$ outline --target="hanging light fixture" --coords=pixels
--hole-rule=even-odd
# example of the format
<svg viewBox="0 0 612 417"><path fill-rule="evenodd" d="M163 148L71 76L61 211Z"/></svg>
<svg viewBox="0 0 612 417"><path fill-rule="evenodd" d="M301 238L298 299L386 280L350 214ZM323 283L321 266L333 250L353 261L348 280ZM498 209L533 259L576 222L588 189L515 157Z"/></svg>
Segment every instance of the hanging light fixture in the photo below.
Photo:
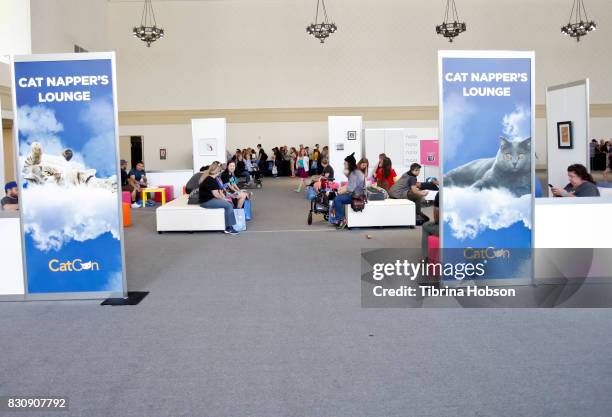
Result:
<svg viewBox="0 0 612 417"><path fill-rule="evenodd" d="M449 39L449 42L453 42L454 38L458 36L462 33L466 31L466 22L459 22L459 16L455 4L455 0L446 0L446 9L443 23L436 26L436 33L445 37Z"/></svg>
<svg viewBox="0 0 612 417"><path fill-rule="evenodd" d="M317 5L314 23L310 24L306 29L307 33L316 38L320 40L320 43L324 43L329 36L337 31L337 27L335 23L331 22L328 16L325 4L325 0L317 0ZM321 17L319 12L321 9Z"/></svg>
<svg viewBox="0 0 612 417"><path fill-rule="evenodd" d="M596 30L596 23L589 19L584 4L584 0L574 0L573 5L568 24L561 28L561 32L575 39L578 43L581 38L585 36L590 32Z"/></svg>
<svg viewBox="0 0 612 417"><path fill-rule="evenodd" d="M163 28L157 27L155 16L152 4L152 0L145 0L140 26L133 28L133 35L147 44L147 47L150 47L152 43L164 37L165 33Z"/></svg>

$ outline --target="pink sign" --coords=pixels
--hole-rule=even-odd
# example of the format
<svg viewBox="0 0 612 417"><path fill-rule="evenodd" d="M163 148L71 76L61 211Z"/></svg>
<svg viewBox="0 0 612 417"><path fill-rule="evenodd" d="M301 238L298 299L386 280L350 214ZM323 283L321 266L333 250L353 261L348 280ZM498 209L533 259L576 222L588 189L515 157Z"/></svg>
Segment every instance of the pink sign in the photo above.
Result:
<svg viewBox="0 0 612 417"><path fill-rule="evenodd" d="M420 145L421 165L426 166L439 166L439 140L421 140Z"/></svg>

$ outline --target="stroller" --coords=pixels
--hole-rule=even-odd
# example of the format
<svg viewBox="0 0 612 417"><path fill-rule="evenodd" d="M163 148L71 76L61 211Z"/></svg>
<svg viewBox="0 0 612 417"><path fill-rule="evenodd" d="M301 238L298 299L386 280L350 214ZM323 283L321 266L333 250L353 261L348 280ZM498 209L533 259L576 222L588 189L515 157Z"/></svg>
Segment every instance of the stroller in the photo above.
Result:
<svg viewBox="0 0 612 417"><path fill-rule="evenodd" d="M329 221L329 215L330 205L335 196L335 191L332 191L331 183L334 179L322 178L321 181L321 188L310 201L310 208L307 220L308 225L312 225L313 218L313 214L322 214L325 221ZM314 183L311 183L311 188Z"/></svg>
<svg viewBox="0 0 612 417"><path fill-rule="evenodd" d="M259 170L255 170L250 173L250 174L252 178L252 183L250 184L249 185L246 181L246 176L244 175L240 176L239 179L239 186L242 188L252 188L253 184L256 188L261 189L263 186L262 175L260 171Z"/></svg>

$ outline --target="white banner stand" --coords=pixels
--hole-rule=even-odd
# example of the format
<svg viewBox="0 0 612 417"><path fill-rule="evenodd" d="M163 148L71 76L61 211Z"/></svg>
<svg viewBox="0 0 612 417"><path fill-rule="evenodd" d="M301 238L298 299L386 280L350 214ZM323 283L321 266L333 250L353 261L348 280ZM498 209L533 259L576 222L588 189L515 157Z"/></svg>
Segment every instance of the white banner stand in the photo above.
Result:
<svg viewBox="0 0 612 417"><path fill-rule="evenodd" d="M193 160L193 168L194 172L198 172L202 166L210 165L213 161L218 161L222 163L226 163L226 142L227 130L225 118L212 118L210 119L192 119Z"/></svg>
<svg viewBox="0 0 612 417"><path fill-rule="evenodd" d="M557 187L563 187L568 183L567 166L574 164L582 164L590 170L589 157L589 129L590 121L589 98L589 79L579 81L547 88L546 99L547 129L547 160L548 182ZM559 148L558 135L558 123L571 122L572 126L572 136L573 144L572 148Z"/></svg>
<svg viewBox="0 0 612 417"><path fill-rule="evenodd" d="M335 179L339 182L348 180L344 173L344 158L354 152L356 160L359 161L362 156L362 146L363 124L361 116L329 116L328 120L329 138L329 164L334 170Z"/></svg>

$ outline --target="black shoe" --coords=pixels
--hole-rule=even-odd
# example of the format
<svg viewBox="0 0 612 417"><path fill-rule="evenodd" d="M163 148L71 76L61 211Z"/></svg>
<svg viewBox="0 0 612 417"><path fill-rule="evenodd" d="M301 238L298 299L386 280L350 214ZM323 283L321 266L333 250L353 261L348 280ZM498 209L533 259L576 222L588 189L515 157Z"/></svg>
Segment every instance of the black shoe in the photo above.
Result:
<svg viewBox="0 0 612 417"><path fill-rule="evenodd" d="M240 233L234 229L234 228L230 226L231 227L226 228L224 231L225 234L236 235L237 235Z"/></svg>

